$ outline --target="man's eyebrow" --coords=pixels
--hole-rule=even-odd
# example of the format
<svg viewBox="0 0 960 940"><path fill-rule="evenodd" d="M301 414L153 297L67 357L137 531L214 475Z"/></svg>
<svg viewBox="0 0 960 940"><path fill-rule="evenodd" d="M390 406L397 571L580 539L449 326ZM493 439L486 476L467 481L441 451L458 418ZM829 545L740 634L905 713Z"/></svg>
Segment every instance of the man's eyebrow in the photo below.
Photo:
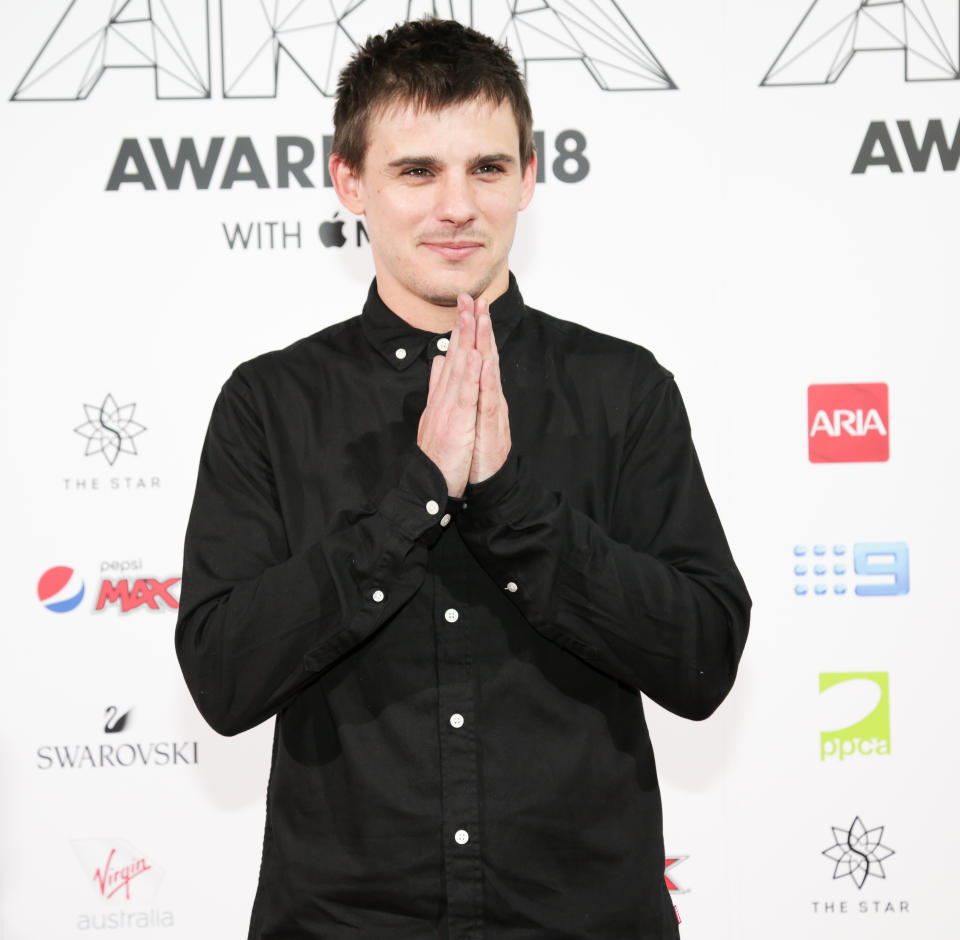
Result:
<svg viewBox="0 0 960 940"><path fill-rule="evenodd" d="M436 155L411 155L400 157L388 163L388 168L399 168L405 166L441 166L444 162ZM516 163L515 157L507 153L494 153L492 154L480 154L472 158L468 163L472 166L493 163Z"/></svg>
<svg viewBox="0 0 960 940"><path fill-rule="evenodd" d="M471 162L472 165L492 163L515 163L515 159L512 155L505 153L496 153L476 156Z"/></svg>
<svg viewBox="0 0 960 940"><path fill-rule="evenodd" d="M403 166L416 165L436 166L443 164L438 156L423 155L419 156L414 155L412 156L403 156L389 163L387 167L394 168L398 168Z"/></svg>

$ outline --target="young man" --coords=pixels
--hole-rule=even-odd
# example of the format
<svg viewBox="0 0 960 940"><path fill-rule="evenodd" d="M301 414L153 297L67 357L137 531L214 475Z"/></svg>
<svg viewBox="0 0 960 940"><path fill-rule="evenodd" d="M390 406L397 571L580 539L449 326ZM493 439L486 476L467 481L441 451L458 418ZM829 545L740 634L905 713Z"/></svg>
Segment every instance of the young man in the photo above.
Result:
<svg viewBox="0 0 960 940"><path fill-rule="evenodd" d="M377 273L361 315L239 367L223 388L210 421L186 543L177 650L196 705L217 731L234 734L277 716L261 874L249 937L266 938L676 938L678 929L665 885L660 799L640 691L678 714L703 719L718 706L733 682L747 631L749 604L703 480L673 378L645 350L527 308L507 265L516 217L532 197L536 168L529 103L512 57L489 39L453 22L429 20L406 23L365 43L340 77L331 172L342 204L365 217Z"/></svg>

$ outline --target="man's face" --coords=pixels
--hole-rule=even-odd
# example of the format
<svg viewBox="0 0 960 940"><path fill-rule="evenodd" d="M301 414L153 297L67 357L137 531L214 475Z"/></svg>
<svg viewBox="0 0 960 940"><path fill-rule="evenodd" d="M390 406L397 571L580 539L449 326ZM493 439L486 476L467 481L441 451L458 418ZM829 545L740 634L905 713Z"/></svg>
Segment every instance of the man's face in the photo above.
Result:
<svg viewBox="0 0 960 940"><path fill-rule="evenodd" d="M518 128L510 105L474 100L435 111L417 111L408 105L392 108L371 120L364 169L358 176L347 170L347 184L336 188L349 209L363 214L374 257L379 293L386 304L402 315L424 309L424 305L455 306L459 292L495 299L508 285L508 253L513 240L517 214L532 198L536 168L534 159L525 167L520 165ZM335 178L345 172L333 159Z"/></svg>

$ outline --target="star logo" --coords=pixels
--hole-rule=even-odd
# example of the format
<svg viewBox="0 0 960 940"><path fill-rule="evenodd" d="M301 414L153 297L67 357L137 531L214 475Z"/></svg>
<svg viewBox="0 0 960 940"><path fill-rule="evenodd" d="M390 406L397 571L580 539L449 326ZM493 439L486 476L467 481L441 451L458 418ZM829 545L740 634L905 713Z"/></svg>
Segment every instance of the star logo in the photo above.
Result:
<svg viewBox="0 0 960 940"><path fill-rule="evenodd" d="M858 889L862 888L868 876L886 878L882 862L896 853L881 843L884 829L883 825L868 831L858 815L847 829L831 827L836 843L821 853L835 862L833 878L851 877Z"/></svg>
<svg viewBox="0 0 960 940"><path fill-rule="evenodd" d="M136 456L137 452L134 438L145 431L146 427L134 420L135 403L118 406L112 395L108 393L100 405L83 404L87 421L73 430L87 439L85 456L101 453L109 465L113 465L121 452Z"/></svg>

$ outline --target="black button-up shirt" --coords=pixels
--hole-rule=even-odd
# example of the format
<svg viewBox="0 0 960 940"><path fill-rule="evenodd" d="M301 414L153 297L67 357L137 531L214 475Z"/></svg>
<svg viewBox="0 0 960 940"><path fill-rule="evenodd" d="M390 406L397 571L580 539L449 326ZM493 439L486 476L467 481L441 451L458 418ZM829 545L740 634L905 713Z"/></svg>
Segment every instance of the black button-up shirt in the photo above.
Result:
<svg viewBox="0 0 960 940"><path fill-rule="evenodd" d="M361 315L240 366L225 385L212 413L186 539L177 651L198 709L218 732L233 735L277 715L262 864L250 931L256 940L422 938L541 940L548 938L676 938L678 929L665 885L660 796L640 691L679 715L703 719L715 709L732 685L747 633L749 601L702 477L681 399L671 376L644 349L527 308L513 278L491 309L514 445L504 468L457 500L448 499L443 475L415 445L431 358L446 349L445 337L414 329L386 308L373 285Z"/></svg>

